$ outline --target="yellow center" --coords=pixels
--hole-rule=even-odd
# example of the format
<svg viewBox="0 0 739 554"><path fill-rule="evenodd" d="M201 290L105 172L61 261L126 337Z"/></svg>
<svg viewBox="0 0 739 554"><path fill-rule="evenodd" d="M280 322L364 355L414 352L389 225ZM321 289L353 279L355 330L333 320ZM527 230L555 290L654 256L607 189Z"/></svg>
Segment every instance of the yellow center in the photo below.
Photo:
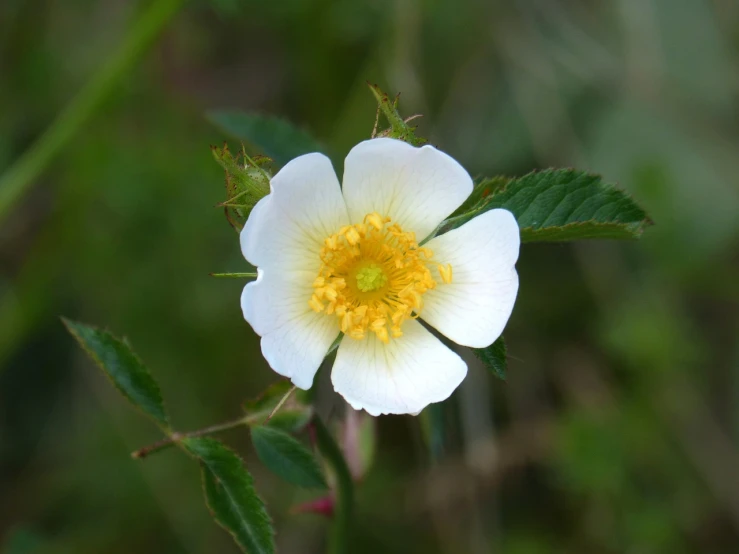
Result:
<svg viewBox="0 0 739 554"><path fill-rule="evenodd" d="M357 287L363 292L369 292L374 291L384 286L387 282L387 277L381 267L374 263L362 268L356 273Z"/></svg>
<svg viewBox="0 0 739 554"><path fill-rule="evenodd" d="M418 245L414 233L403 231L399 225L390 223L390 219L371 212L360 223L343 227L336 233L325 239L320 255L322 266L313 284L314 292L309 302L312 310L336 317L339 329L351 338L363 340L368 330L375 333L382 342L388 343L390 336L396 338L402 336L401 324L407 319L418 316L423 306L422 294L438 285L429 268L436 266L442 283L451 283L453 270L449 264L444 265L432 263L433 251Z"/></svg>

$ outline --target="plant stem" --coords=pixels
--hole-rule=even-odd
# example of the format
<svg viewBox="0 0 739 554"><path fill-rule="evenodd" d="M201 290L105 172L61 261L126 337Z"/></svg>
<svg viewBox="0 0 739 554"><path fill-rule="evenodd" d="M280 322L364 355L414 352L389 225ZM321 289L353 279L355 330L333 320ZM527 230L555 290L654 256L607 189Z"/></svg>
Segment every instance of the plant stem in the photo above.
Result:
<svg viewBox="0 0 739 554"><path fill-rule="evenodd" d="M274 416L285 403L288 399L291 394L296 390L296 386L294 384L283 396L276 406L274 408L264 422L267 423Z"/></svg>
<svg viewBox="0 0 739 554"><path fill-rule="evenodd" d="M271 411L263 410L229 421L214 425L191 432L183 433L174 432L168 437L152 444L135 451L130 456L135 459L143 459L151 454L170 447L184 439L198 437L212 434L244 425L251 425L256 423L263 424L267 423L283 406L290 396L295 390L297 386L293 386L286 392L275 407Z"/></svg>
<svg viewBox="0 0 739 554"><path fill-rule="evenodd" d="M334 519L331 531L328 550L330 554L347 554L349 550L350 529L353 509L353 481L343 453L328 430L319 417L314 416L312 422L315 432L316 444L323 457L331 467L336 478L336 487L337 503L334 513Z"/></svg>
<svg viewBox="0 0 739 554"><path fill-rule="evenodd" d="M243 272L241 273L210 273L209 275L213 277L222 278L256 278L258 273L250 272Z"/></svg>
<svg viewBox="0 0 739 554"><path fill-rule="evenodd" d="M258 421L268 413L262 411L233 420L225 422L194 431L185 433L174 433L169 437L135 451L131 454L132 458L138 459L142 459L153 453L167 448L174 445L183 439L197 437L212 434L244 425L249 425Z"/></svg>
<svg viewBox="0 0 739 554"><path fill-rule="evenodd" d="M155 0L133 25L117 51L110 57L86 85L70 102L45 131L33 144L0 178L0 221L6 216L10 209L54 157L73 137L97 109L122 78L132 67L178 10L184 0Z"/></svg>

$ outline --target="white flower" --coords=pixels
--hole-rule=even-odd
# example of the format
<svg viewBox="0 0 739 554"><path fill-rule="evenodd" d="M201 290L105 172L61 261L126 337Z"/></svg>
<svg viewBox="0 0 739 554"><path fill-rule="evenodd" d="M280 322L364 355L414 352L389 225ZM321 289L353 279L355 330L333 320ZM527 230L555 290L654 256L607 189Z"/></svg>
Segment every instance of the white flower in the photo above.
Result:
<svg viewBox="0 0 739 554"><path fill-rule="evenodd" d="M262 354L277 373L289 377L296 386L308 390L324 357L341 330L344 334L332 371L333 387L354 407L375 415L386 413L417 413L430 403L446 400L465 377L467 364L420 323L417 316L459 345L480 348L492 344L501 334L513 307L519 283L515 267L520 243L518 226L511 212L500 209L485 212L457 229L417 245L470 196L473 186L470 176L454 159L430 146L416 147L387 137L360 142L346 157L342 190L328 157L315 153L296 157L271 179L271 192L256 204L240 236L244 257L259 269L257 280L246 285L241 300L244 317L261 337Z"/></svg>

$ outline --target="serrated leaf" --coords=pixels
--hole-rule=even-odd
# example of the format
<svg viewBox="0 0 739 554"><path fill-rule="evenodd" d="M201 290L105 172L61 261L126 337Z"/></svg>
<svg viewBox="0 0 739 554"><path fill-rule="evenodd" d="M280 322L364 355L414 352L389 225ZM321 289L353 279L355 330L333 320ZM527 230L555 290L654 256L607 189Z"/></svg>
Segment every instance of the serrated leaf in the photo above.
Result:
<svg viewBox="0 0 739 554"><path fill-rule="evenodd" d="M258 456L267 468L286 481L297 486L308 488L326 489L327 485L323 472L311 452L302 444L291 436L277 428L263 425L251 427L252 442Z"/></svg>
<svg viewBox="0 0 739 554"><path fill-rule="evenodd" d="M105 373L121 393L135 406L151 417L161 426L166 429L170 427L159 386L146 368L127 343L104 331L76 322L62 318L63 323L80 345Z"/></svg>
<svg viewBox="0 0 739 554"><path fill-rule="evenodd" d="M485 348L472 348L473 353L482 361L486 368L492 372L497 377L503 380L506 380L507 360L507 351L503 335L492 344Z"/></svg>
<svg viewBox="0 0 739 554"><path fill-rule="evenodd" d="M217 440L210 438L187 438L180 441L187 451L201 461L203 484L207 505L216 521L230 533L243 552L250 554L271 554L275 551L273 527L264 505L253 487L253 480L239 456Z"/></svg>
<svg viewBox="0 0 739 554"><path fill-rule="evenodd" d="M262 153L271 158L279 165L284 165L294 158L303 154L315 152L325 152L325 148L309 134L284 120L273 116L237 111L214 111L207 114L208 120L236 139L247 142L253 145Z"/></svg>
<svg viewBox="0 0 739 554"><path fill-rule="evenodd" d="M289 410L282 409L264 424L288 433L295 433L304 429L307 425L313 415L313 409L310 406Z"/></svg>
<svg viewBox="0 0 739 554"><path fill-rule="evenodd" d="M471 209L448 220L440 228L442 232L457 228L481 213L496 208L503 208L512 212L518 221L522 242L547 241L562 241L593 238L626 239L638 238L646 227L652 224L648 216L628 194L611 184L604 183L600 176L570 169L548 169L511 180L507 185L481 200Z"/></svg>
<svg viewBox="0 0 739 554"><path fill-rule="evenodd" d="M483 177L475 179L474 187L472 192L462 205L452 214L452 218L465 213L482 205L489 200L493 193L499 190L509 183L511 178L503 176L498 176L490 178Z"/></svg>

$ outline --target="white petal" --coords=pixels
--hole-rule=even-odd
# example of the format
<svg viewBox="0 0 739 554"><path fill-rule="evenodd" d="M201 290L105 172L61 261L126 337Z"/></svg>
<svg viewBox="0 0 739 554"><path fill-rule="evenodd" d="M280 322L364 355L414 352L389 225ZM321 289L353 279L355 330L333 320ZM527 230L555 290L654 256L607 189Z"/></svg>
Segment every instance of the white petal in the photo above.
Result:
<svg viewBox="0 0 739 554"><path fill-rule="evenodd" d="M385 413L398 414L413 414L419 412L430 403L442 401L449 397L465 377L467 370L466 364L459 356L444 345L416 320L408 320L403 325L403 336L384 344L371 332L362 340L356 340L346 337L341 341L332 372L332 380L335 390L344 397L354 409L365 409L371 416Z"/></svg>
<svg viewBox="0 0 739 554"><path fill-rule="evenodd" d="M414 147L404 142L387 138L379 138L362 142L352 149L346 158L343 180L343 193L353 223L360 222L368 213L375 212L389 217L406 231L414 231L419 242L427 236L470 195L473 187L472 180L464 168L452 158L431 146Z"/></svg>
<svg viewBox="0 0 739 554"><path fill-rule="evenodd" d="M314 312L308 305L312 289L310 279L305 286L291 279L269 278L260 267L257 280L246 285L242 293L241 304L245 319L251 324L257 334L262 336L261 343L262 353L269 364L277 373L290 378L295 385L303 389L311 388L314 376L332 343L339 334L336 318Z"/></svg>
<svg viewBox="0 0 739 554"><path fill-rule="evenodd" d="M241 245L243 254L250 263L268 269L277 269L281 272L307 271L315 276L320 268L319 253L324 240L349 221L339 183L329 159L322 154L314 153L296 158L283 167L271 180L271 192L257 203L253 209L241 233Z"/></svg>
<svg viewBox="0 0 739 554"><path fill-rule="evenodd" d="M459 228L431 240L425 245L434 252L433 262L452 264L453 277L451 284L443 284L435 267L432 272L438 283L436 288L424 294L421 317L447 337L461 345L479 348L488 346L500 336L511 314L518 289L518 278L515 267L520 245L519 228L513 215L507 210L495 209L476 217Z"/></svg>

